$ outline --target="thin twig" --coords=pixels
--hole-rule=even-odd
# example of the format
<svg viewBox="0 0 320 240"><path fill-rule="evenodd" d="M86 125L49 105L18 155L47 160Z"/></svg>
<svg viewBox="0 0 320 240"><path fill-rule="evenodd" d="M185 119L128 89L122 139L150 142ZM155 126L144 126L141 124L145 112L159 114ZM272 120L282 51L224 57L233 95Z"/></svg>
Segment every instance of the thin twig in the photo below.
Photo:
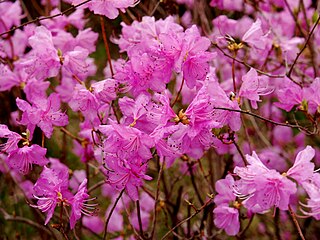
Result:
<svg viewBox="0 0 320 240"><path fill-rule="evenodd" d="M296 63L298 59L306 48L310 39L318 24L320 20L320 16L319 16L313 27L308 35L308 38L307 38L303 47L297 55L287 75L288 77L289 79L293 70L294 66Z"/></svg>
<svg viewBox="0 0 320 240"><path fill-rule="evenodd" d="M110 51L108 41L106 36L104 20L103 16L100 16L100 22L102 33L102 35L104 43L107 56L107 58L110 70L112 77L114 76L114 73L112 65Z"/></svg>
<svg viewBox="0 0 320 240"><path fill-rule="evenodd" d="M214 43L212 43L214 47L216 47L219 51L223 53L223 55L249 68L253 68L254 69L259 73L263 75L267 76L271 78L284 78L285 76L285 74L279 75L274 75L263 71L258 69L247 63L243 61L236 58L235 58L224 51L218 44ZM300 85L300 84L296 82L296 84Z"/></svg>
<svg viewBox="0 0 320 240"><path fill-rule="evenodd" d="M172 108L178 100L183 87L185 80L183 77L180 87L180 88L176 96L176 97L171 105Z"/></svg>
<svg viewBox="0 0 320 240"><path fill-rule="evenodd" d="M288 207L290 214L297 229L300 237L301 237L302 240L305 240L305 238L302 232L297 219L294 212L293 211L290 205Z"/></svg>
<svg viewBox="0 0 320 240"><path fill-rule="evenodd" d="M27 224L40 230L46 232L48 235L52 236L52 233L45 227L44 226L32 221L32 220L23 217L17 216L13 216L9 214L2 208L0 208L0 212L1 211L3 215L5 220L8 221L19 222Z"/></svg>
<svg viewBox="0 0 320 240"><path fill-rule="evenodd" d="M104 229L104 235L103 239L106 240L107 234L108 225L111 218L113 212L117 205L117 204L119 201L125 190L124 188L120 193L115 202L106 220L105 226Z"/></svg>
<svg viewBox="0 0 320 240"><path fill-rule="evenodd" d="M163 171L165 164L165 159L164 157L162 164L161 164L158 176L157 185L155 200L154 210L153 225L151 234L150 239L153 239L154 234L156 226L157 212L157 207L159 196L160 187L160 183Z"/></svg>
<svg viewBox="0 0 320 240"><path fill-rule="evenodd" d="M292 124L284 123L277 122L263 117L257 114L251 112L247 110L241 110L233 109L222 107L214 107L214 109L230 111L237 112L245 114L250 115L264 121L271 123L275 125L283 126L293 128L297 128L302 130L309 134L315 134L315 132L311 132L307 129L301 126Z"/></svg>
<svg viewBox="0 0 320 240"><path fill-rule="evenodd" d="M51 19L55 18L59 16L62 16L75 9L91 1L92 0L87 0L83 2L73 6L60 13L51 16L37 17L37 18L30 21L26 22L7 31L0 34L0 37L4 35L15 31L16 30L21 28L32 23L38 22L42 21L46 19Z"/></svg>
<svg viewBox="0 0 320 240"><path fill-rule="evenodd" d="M166 239L170 234L171 233L177 228L183 224L191 219L198 214L210 203L212 199L209 199L205 204L198 209L196 209L195 213L179 222L176 226L169 230L161 239L162 240Z"/></svg>
<svg viewBox="0 0 320 240"><path fill-rule="evenodd" d="M142 236L144 235L143 232L142 224L141 215L140 203L138 199L136 202L137 211L137 215L138 217L139 227L140 235Z"/></svg>

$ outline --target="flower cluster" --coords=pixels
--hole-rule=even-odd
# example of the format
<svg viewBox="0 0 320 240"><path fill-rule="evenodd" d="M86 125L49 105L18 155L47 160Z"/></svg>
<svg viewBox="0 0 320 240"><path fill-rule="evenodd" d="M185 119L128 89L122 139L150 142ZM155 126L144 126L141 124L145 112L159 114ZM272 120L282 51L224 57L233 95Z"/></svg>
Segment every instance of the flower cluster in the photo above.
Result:
<svg viewBox="0 0 320 240"><path fill-rule="evenodd" d="M0 111L0 181L8 180L19 187L11 189L17 201L23 195L33 209L46 214L45 225L50 222L65 237L78 238L87 234L103 235L104 240L110 232L115 239L144 239L165 238L171 234L178 238L207 239L225 234L243 239L250 230L256 240L265 234L288 239L297 231L291 226L277 226L278 221L289 221L284 213L288 210L302 238L297 217L310 217L320 220L320 178L317 170L319 166L320 72L320 40L318 2L309 0L300 1L292 0L240 1L220 0L203 1L183 0L168 1L102 0L44 0L29 4L17 1L0 1L0 102L4 104ZM258 233L250 229L251 224L259 225ZM0 196L5 195L5 189L0 183ZM1 204L0 214L9 215ZM49 227L48 233L53 238L58 238ZM32 226L46 230L30 220ZM37 11L37 21L30 20ZM97 213L98 203L103 210ZM203 216L196 215L203 210ZM3 197L5 203L11 201Z"/></svg>

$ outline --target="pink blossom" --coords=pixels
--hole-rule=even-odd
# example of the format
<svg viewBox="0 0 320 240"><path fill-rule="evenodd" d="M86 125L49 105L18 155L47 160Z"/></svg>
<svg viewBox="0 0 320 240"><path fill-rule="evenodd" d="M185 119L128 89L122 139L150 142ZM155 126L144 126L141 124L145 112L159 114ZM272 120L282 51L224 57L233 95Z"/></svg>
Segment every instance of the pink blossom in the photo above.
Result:
<svg viewBox="0 0 320 240"><path fill-rule="evenodd" d="M239 232L240 228L239 215L239 211L236 209L228 206L222 205L224 206L219 206L214 209L213 213L215 214L214 223L217 227L225 230L228 235L233 236L234 236Z"/></svg>
<svg viewBox="0 0 320 240"><path fill-rule="evenodd" d="M291 81L291 80L286 77L285 77L282 82L282 83L278 88L276 91L276 94L279 100L279 102L274 103L276 106L285 110L288 112L296 105L300 105L301 104L303 99L303 95L302 88L297 85Z"/></svg>
<svg viewBox="0 0 320 240"><path fill-rule="evenodd" d="M242 77L243 82L239 91L239 96L242 97L249 99L253 108L256 109L258 108L257 101L261 101L260 98L261 95L267 95L273 92L273 89L269 86L268 81L269 81L268 77L264 76L259 77L255 69L251 68L249 72Z"/></svg>
<svg viewBox="0 0 320 240"><path fill-rule="evenodd" d="M44 27L40 26L35 29L34 35L29 38L29 43L33 49L29 56L21 63L25 66L26 70L30 77L34 77L39 80L42 80L49 77L53 77L57 75L61 66L60 60L58 55L58 51L55 48L53 43L52 36L51 32Z"/></svg>
<svg viewBox="0 0 320 240"><path fill-rule="evenodd" d="M305 181L312 178L315 165L311 161L313 157L314 159L315 154L315 150L310 146L307 146L304 150L300 151L297 155L293 166L288 170L286 174L290 177L294 179L299 183L301 184Z"/></svg>
<svg viewBox="0 0 320 240"><path fill-rule="evenodd" d="M2 144L0 144L0 150L5 152L8 153L9 153L17 149L18 149L18 144L19 142L22 138L19 134L9 130L7 126L2 124L0 124L0 138L7 138L7 142Z"/></svg>
<svg viewBox="0 0 320 240"><path fill-rule="evenodd" d="M87 6L92 11L96 14L103 15L111 19L115 19L119 14L119 9L123 12L125 12L125 8L132 7L136 4L136 0L120 0L122 1L116 0L92 0L92 1L84 5ZM82 0L73 0L72 3L74 5L79 4L83 2Z"/></svg>
<svg viewBox="0 0 320 240"><path fill-rule="evenodd" d="M32 106L24 100L17 98L16 102L19 108L23 113L20 123L28 126L28 128L32 135L35 125L39 126L44 133L47 138L51 138L53 131L53 126L64 126L68 124L68 116L64 113L61 112L60 107L60 99L58 94L53 93L46 99L37 99L35 103Z"/></svg>
<svg viewBox="0 0 320 240"><path fill-rule="evenodd" d="M73 96L69 103L69 105L73 111L81 111L84 115L86 117L91 120L92 120L97 116L97 112L99 104L98 101L94 95L88 90L87 90L85 86L78 84L77 84L74 89Z"/></svg>
<svg viewBox="0 0 320 240"><path fill-rule="evenodd" d="M34 144L31 147L25 146L21 148L18 148L10 152L7 159L8 165L13 169L17 170L23 174L28 174L29 172L32 168L32 164L34 164L42 166L46 165L49 161L47 160L45 156L47 151L47 149L46 149Z"/></svg>
<svg viewBox="0 0 320 240"><path fill-rule="evenodd" d="M43 212L47 212L47 216L45 222L45 226L49 222L52 217L54 213L55 208L58 203L62 203L62 204L66 203L71 198L71 194L68 190L68 171L56 171L50 168L44 167L43 171L34 186L34 190L37 195L33 196L37 199L37 205L31 205L32 207L37 208Z"/></svg>
<svg viewBox="0 0 320 240"><path fill-rule="evenodd" d="M150 150L154 145L153 139L149 136L136 128L128 126L124 126L110 121L110 125L101 125L99 128L100 131L107 136L107 138L104 143L104 148L105 152L112 154L116 154L120 157L124 157L125 158L134 156L138 156L144 160L144 161L149 160L152 156Z"/></svg>
<svg viewBox="0 0 320 240"><path fill-rule="evenodd" d="M246 155L247 160L249 165L245 167L235 167L234 172L242 179L237 182L235 189L238 196L245 197L244 206L254 212L262 212L268 210L273 206L277 207L282 210L287 210L289 202L290 196L297 192L296 184L281 174L274 170L269 170L261 161L254 151L252 156Z"/></svg>
<svg viewBox="0 0 320 240"><path fill-rule="evenodd" d="M141 159L137 158L132 158L129 160L121 159L114 157L106 157L106 170L107 182L116 189L119 190L125 189L130 198L135 201L138 200L138 187L143 186L143 180L151 180L152 178L145 174L146 168L147 166L143 163Z"/></svg>
<svg viewBox="0 0 320 240"><path fill-rule="evenodd" d="M95 206L98 204L92 204L86 203L89 201L94 199L89 199L88 200L89 196L87 192L87 186L86 188L87 183L87 179L84 179L82 183L81 183L75 196L70 199L69 201L71 205L70 226L71 229L73 229L78 219L79 220L80 219L82 214L89 216L93 215L93 214L95 210Z"/></svg>

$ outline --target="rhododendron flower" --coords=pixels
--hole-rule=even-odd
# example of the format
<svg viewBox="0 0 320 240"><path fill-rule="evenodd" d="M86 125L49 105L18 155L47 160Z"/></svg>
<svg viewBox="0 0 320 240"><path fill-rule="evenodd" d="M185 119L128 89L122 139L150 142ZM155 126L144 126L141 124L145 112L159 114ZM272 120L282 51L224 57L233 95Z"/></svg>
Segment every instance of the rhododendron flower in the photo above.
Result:
<svg viewBox="0 0 320 240"><path fill-rule="evenodd" d="M301 209L301 210L305 215L309 216L313 216L316 220L320 220L320 174L318 173L314 173L311 179L308 180L304 182L303 183L302 185L308 194L309 198L307 204L304 204L300 203L303 207L311 209L308 211Z"/></svg>
<svg viewBox="0 0 320 240"><path fill-rule="evenodd" d="M28 58L24 60L23 65L26 69L26 71L29 75L29 77L34 77L39 80L42 80L46 78L56 76L59 72L61 65L57 50L54 46L51 32L44 27L40 26L35 29L34 35L29 38L29 43L33 49L31 53Z"/></svg>
<svg viewBox="0 0 320 240"><path fill-rule="evenodd" d="M33 207L37 208L43 212L47 212L47 216L45 222L45 226L49 222L53 215L55 208L57 204L62 204L66 203L68 199L72 196L68 189L68 171L60 170L62 171L56 171L50 168L44 167L43 171L34 186L34 190L36 195L34 196L37 200L37 205L30 205Z"/></svg>
<svg viewBox="0 0 320 240"><path fill-rule="evenodd" d="M227 175L225 179L218 180L215 185L218 194L215 196L214 200L216 207L213 212L215 215L214 222L217 227L225 230L228 235L233 236L238 233L240 229L239 215L239 211L237 208L241 205L236 201L236 196L233 189L235 183L233 178L231 175Z"/></svg>
<svg viewBox="0 0 320 240"><path fill-rule="evenodd" d="M138 156L145 161L153 157L151 156L150 148L154 146L153 139L148 135L142 132L136 128L119 124L117 124L110 120L110 125L100 125L99 129L104 135L108 136L104 143L104 149L106 153L116 154L120 157L126 158L134 156Z"/></svg>
<svg viewBox="0 0 320 240"><path fill-rule="evenodd" d="M287 171L286 175L294 179L299 183L301 184L305 181L312 178L315 165L315 164L311 162L312 159L315 155L315 151L311 146L307 146L304 150L300 151L297 155L293 166Z"/></svg>
<svg viewBox="0 0 320 240"><path fill-rule="evenodd" d="M132 7L139 1L133 0L124 0L118 1L120 0L93 0L88 3L84 5L87 6L88 8L96 14L103 15L111 19L115 19L119 14L119 10L120 10L125 13L125 8ZM83 2L83 0L72 0L72 4L75 5L79 4Z"/></svg>
<svg viewBox="0 0 320 240"><path fill-rule="evenodd" d="M97 98L88 90L87 90L85 86L78 84L77 84L74 89L73 96L69 103L69 105L73 111L80 111L87 117L91 120L92 120L97 116L97 112L99 104Z"/></svg>
<svg viewBox="0 0 320 240"><path fill-rule="evenodd" d="M83 214L87 216L90 216L94 214L96 204L92 204L86 203L89 201L95 199L89 199L88 200L89 196L87 192L87 186L86 188L87 183L87 179L84 179L82 183L81 183L77 192L75 196L70 199L69 202L71 205L70 226L71 229L73 229L77 221L81 218L81 214Z"/></svg>
<svg viewBox="0 0 320 240"><path fill-rule="evenodd" d="M302 104L303 96L303 91L301 87L294 83L289 79L285 76L281 84L276 91L276 94L279 100L280 101L274 103L276 106L285 110L288 112L296 105L298 105Z"/></svg>
<svg viewBox="0 0 320 240"><path fill-rule="evenodd" d="M0 124L0 138L7 138L7 142L2 144L0 144L0 150L5 152L8 153L9 153L17 149L18 149L18 145L19 141L23 138L20 135L14 132L10 131L6 125Z"/></svg>
<svg viewBox="0 0 320 240"><path fill-rule="evenodd" d="M27 174L32 168L32 164L34 164L42 166L46 165L49 161L47 160L45 156L47 151L47 149L46 149L34 144L31 147L25 146L21 148L18 148L10 152L8 156L7 161L8 165L13 169L17 170L23 174Z"/></svg>
<svg viewBox="0 0 320 240"><path fill-rule="evenodd" d="M235 187L235 191L238 196L247 198L243 202L244 206L249 209L253 212L263 212L275 206L282 210L287 210L289 202L290 196L297 192L296 184L281 174L274 170L269 170L261 161L254 151L252 156L246 155L247 160L249 165L245 167L237 167L233 170L241 179L237 183Z"/></svg>
<svg viewBox="0 0 320 240"><path fill-rule="evenodd" d="M138 187L143 186L143 180L151 180L152 178L145 174L146 169L147 165L143 163L141 159L137 158L132 158L129 160L121 159L114 157L110 156L106 158L106 168L107 182L117 190L121 190L125 189L130 198L135 201L138 200Z"/></svg>
<svg viewBox="0 0 320 240"><path fill-rule="evenodd" d="M239 232L240 228L239 216L239 212L237 209L233 208L223 205L224 206L219 206L213 210L214 215L215 213L214 223L217 227L225 230L228 235L233 236L234 236Z"/></svg>
<svg viewBox="0 0 320 240"><path fill-rule="evenodd" d="M16 100L18 108L23 112L22 117L20 123L28 126L28 128L32 135L35 125L39 126L44 133L47 138L50 138L53 132L53 126L64 126L68 124L68 116L64 113L61 112L60 107L60 99L58 94L53 93L46 99L37 99L32 106L27 102L21 99L17 98Z"/></svg>
<svg viewBox="0 0 320 240"><path fill-rule="evenodd" d="M258 76L258 75L255 69L251 68L249 72L242 77L243 82L239 91L239 96L242 97L249 99L253 108L256 109L258 108L257 101L261 101L260 98L261 95L267 95L273 92L273 89L269 86L268 81L268 77L264 76Z"/></svg>
<svg viewBox="0 0 320 240"><path fill-rule="evenodd" d="M313 114L316 112L320 113L320 95L318 91L318 90L320 87L320 78L316 78L308 88L304 88L303 91L303 97L308 103L308 113L309 111L312 115Z"/></svg>

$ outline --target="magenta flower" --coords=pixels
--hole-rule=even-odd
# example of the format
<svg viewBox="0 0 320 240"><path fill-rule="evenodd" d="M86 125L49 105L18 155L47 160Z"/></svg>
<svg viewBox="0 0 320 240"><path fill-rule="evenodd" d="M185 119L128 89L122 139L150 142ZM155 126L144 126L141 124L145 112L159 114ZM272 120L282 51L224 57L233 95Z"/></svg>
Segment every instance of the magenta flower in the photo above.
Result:
<svg viewBox="0 0 320 240"><path fill-rule="evenodd" d="M269 81L268 77L264 76L258 76L258 75L255 69L251 68L249 72L242 77L243 82L239 91L239 96L242 97L249 99L253 108L256 109L258 108L257 101L261 101L260 98L261 95L267 95L273 92L273 89L269 86L268 81Z"/></svg>
<svg viewBox="0 0 320 240"><path fill-rule="evenodd" d="M56 76L59 72L61 65L57 50L54 46L51 32L44 27L40 26L35 29L34 35L29 38L29 43L33 49L31 53L28 58L23 61L22 65L26 67L26 72L28 73L30 78L34 77L39 80L43 80L47 78Z"/></svg>
<svg viewBox="0 0 320 240"><path fill-rule="evenodd" d="M242 204L253 212L263 212L269 209L274 206L282 210L287 210L289 202L290 196L297 192L296 184L281 174L274 170L269 170L261 161L254 151L252 156L246 155L247 160L249 165L245 167L235 167L234 172L241 178L235 186L235 191L239 197L245 198L245 202L244 200Z"/></svg>
<svg viewBox="0 0 320 240"><path fill-rule="evenodd" d="M11 88L15 86L19 86L21 83L21 81L19 77L13 71L12 72L8 66L1 63L0 64L0 92L10 90Z"/></svg>
<svg viewBox="0 0 320 240"><path fill-rule="evenodd" d="M313 177L302 184L303 188L305 189L308 194L309 198L307 204L304 204L300 203L303 207L307 208L311 209L308 211L301 209L301 210L305 215L309 216L313 216L316 220L320 220L320 174L318 173L314 173Z"/></svg>
<svg viewBox="0 0 320 240"><path fill-rule="evenodd" d="M10 131L6 125L0 124L0 138L7 138L7 142L2 144L0 144L0 150L5 152L8 153L9 153L17 149L18 149L18 145L19 141L23 138L20 135L14 132Z"/></svg>
<svg viewBox="0 0 320 240"><path fill-rule="evenodd" d="M193 26L185 31L185 34L181 53L180 58L182 61L182 66L183 76L186 82L186 85L190 88L194 88L197 80L205 80L206 75L209 71L209 62L215 57L214 53L207 52L207 50L211 44L210 40L205 37L201 37L197 28L194 24Z"/></svg>
<svg viewBox="0 0 320 240"><path fill-rule="evenodd" d="M106 162L106 170L107 182L116 189L119 190L125 189L130 198L135 201L138 200L138 187L143 186L143 180L151 180L152 178L145 174L147 165L143 163L141 159L137 158L132 158L129 160L121 159L114 157L107 157Z"/></svg>
<svg viewBox="0 0 320 240"><path fill-rule="evenodd" d="M75 196L68 201L71 205L70 226L71 229L73 229L77 221L81 218L81 214L83 214L87 216L91 216L94 214L95 208L98 204L88 204L87 202L94 199L89 199L88 200L89 196L87 193L87 186L86 188L87 183L87 179L84 179L82 183L81 183Z"/></svg>
<svg viewBox="0 0 320 240"><path fill-rule="evenodd" d="M92 11L96 14L103 15L111 19L115 19L119 14L119 10L120 10L125 13L125 8L132 7L136 4L137 1L133 0L121 0L123 1L115 0L92 0L92 1L84 5L87 6ZM82 0L72 0L72 4L74 5L79 4L83 2Z"/></svg>
<svg viewBox="0 0 320 240"><path fill-rule="evenodd" d="M300 184L301 184L305 181L312 178L314 170L315 164L311 162L312 158L314 158L315 154L315 150L311 147L307 146L304 150L300 151L297 155L293 166L287 171L286 175L294 179Z"/></svg>
<svg viewBox="0 0 320 240"><path fill-rule="evenodd" d="M34 144L31 147L25 146L21 148L18 148L10 152L7 159L8 165L13 169L17 170L21 173L25 175L26 174L32 169L32 164L34 164L42 166L46 165L49 161L47 160L45 156L47 151L47 149L46 149Z"/></svg>
<svg viewBox="0 0 320 240"><path fill-rule="evenodd" d="M312 114L314 114L316 112L320 113L320 95L318 91L320 86L320 78L316 78L308 88L304 88L303 91L303 97L308 103L308 111Z"/></svg>
<svg viewBox="0 0 320 240"><path fill-rule="evenodd" d="M34 190L36 195L34 197L38 200L36 205L31 205L32 207L37 208L43 212L47 212L47 216L45 222L45 226L49 222L53 215L55 208L57 204L67 204L68 200L72 196L68 189L68 171L61 169L61 171L57 171L44 167L43 171L34 186Z"/></svg>
<svg viewBox="0 0 320 240"><path fill-rule="evenodd" d="M216 207L213 212L215 214L214 223L217 227L225 230L228 235L233 236L238 233L240 229L239 214L239 210L240 204L236 201L236 197L233 190L235 182L231 175L227 175L225 179L218 180L215 185L218 194L215 196L214 200Z"/></svg>
<svg viewBox="0 0 320 240"><path fill-rule="evenodd" d="M35 125L39 126L44 133L47 138L51 138L53 131L53 126L64 126L68 124L68 116L64 113L61 112L60 107L60 99L58 94L53 93L46 99L36 99L36 102L32 106L24 100L17 98L16 102L19 109L23 111L22 118L20 124L27 125L32 135Z"/></svg>
<svg viewBox="0 0 320 240"><path fill-rule="evenodd" d="M216 207L213 211L214 215L215 213L214 223L217 227L225 230L228 235L233 236L234 236L239 232L240 228L239 216L239 212L237 209L224 205Z"/></svg>
<svg viewBox="0 0 320 240"><path fill-rule="evenodd" d="M100 125L99 130L108 137L107 138L104 143L104 149L106 153L116 154L120 157L127 158L127 157L138 156L145 161L153 157L152 156L150 150L154 145L153 139L148 135L141 131L136 128L128 126L128 127L123 125L114 123L115 122L110 121L110 125Z"/></svg>
<svg viewBox="0 0 320 240"><path fill-rule="evenodd" d="M267 45L270 45L270 41L267 37L268 34L264 34L262 30L261 24L261 20L259 19L257 19L251 26L243 36L242 39L243 42L245 42L251 46L256 49L263 50L267 49Z"/></svg>
<svg viewBox="0 0 320 240"><path fill-rule="evenodd" d="M301 87L294 83L289 79L285 77L282 82L282 83L277 89L276 94L278 98L279 102L274 103L276 106L288 112L296 105L301 105L303 98L303 91Z"/></svg>
<svg viewBox="0 0 320 240"><path fill-rule="evenodd" d="M97 112L99 105L97 98L88 90L87 90L85 86L78 84L74 87L73 96L69 103L69 105L73 111L81 111L85 117L86 117L91 120L92 120L97 117Z"/></svg>

